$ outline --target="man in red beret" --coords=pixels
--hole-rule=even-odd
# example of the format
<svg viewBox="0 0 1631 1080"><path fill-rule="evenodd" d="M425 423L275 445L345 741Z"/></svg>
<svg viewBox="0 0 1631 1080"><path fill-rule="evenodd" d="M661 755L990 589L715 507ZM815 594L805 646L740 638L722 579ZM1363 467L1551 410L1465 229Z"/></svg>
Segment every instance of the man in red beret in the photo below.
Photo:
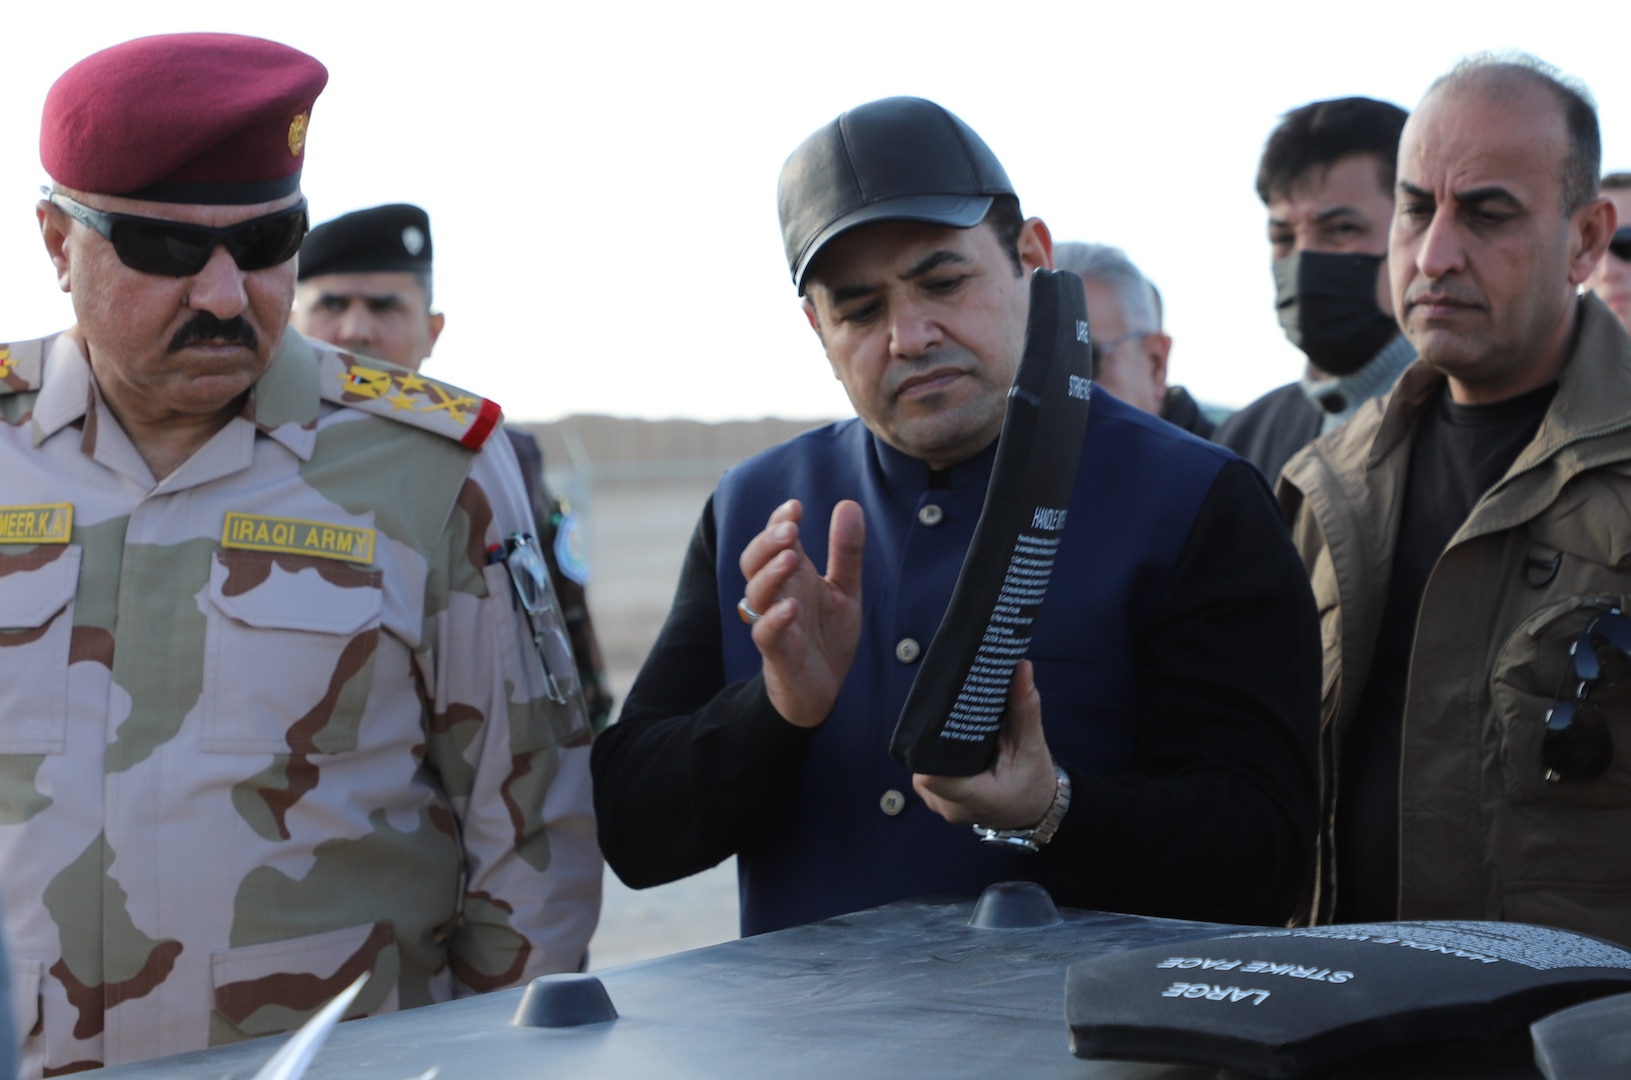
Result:
<svg viewBox="0 0 1631 1080"><path fill-rule="evenodd" d="M373 975L352 1013L382 1012L521 983L544 972L579 969L598 913L599 858L588 801L586 719L560 617L548 596L526 506L497 405L453 387L285 333L307 214L299 185L312 106L327 78L319 62L283 45L232 35L145 37L93 55L65 73L47 97L40 149L54 184L36 209L45 245L78 319L65 333L0 346L0 433L8 466L0 477L0 896L12 957L25 1075L53 1074L164 1055L290 1029L364 971Z"/></svg>

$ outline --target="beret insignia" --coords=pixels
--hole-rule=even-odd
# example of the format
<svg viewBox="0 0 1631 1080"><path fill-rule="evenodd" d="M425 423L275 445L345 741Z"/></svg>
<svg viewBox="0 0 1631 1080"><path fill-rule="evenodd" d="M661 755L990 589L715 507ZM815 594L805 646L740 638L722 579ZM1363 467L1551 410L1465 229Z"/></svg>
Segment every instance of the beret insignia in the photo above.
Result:
<svg viewBox="0 0 1631 1080"><path fill-rule="evenodd" d="M309 112L303 111L295 116L291 122L288 133L288 146L291 156L299 157L304 147L309 120Z"/></svg>

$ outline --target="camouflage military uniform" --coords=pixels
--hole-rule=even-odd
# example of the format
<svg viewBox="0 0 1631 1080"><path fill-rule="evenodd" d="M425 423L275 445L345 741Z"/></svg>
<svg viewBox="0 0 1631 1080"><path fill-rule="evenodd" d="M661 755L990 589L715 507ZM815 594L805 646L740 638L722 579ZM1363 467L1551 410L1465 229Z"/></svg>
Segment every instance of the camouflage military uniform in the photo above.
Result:
<svg viewBox="0 0 1631 1080"><path fill-rule="evenodd" d="M580 699L552 705L527 616L516 609L506 568L489 553L529 521L507 439L483 441L498 407L428 379L309 342L290 330L240 416L159 483L106 408L75 342L65 335L0 348L0 437L7 441L0 491L0 882L27 1073L131 1061L289 1029L365 969L375 973L353 1014L420 1005L578 967L598 912L600 864L589 806L586 721Z"/></svg>

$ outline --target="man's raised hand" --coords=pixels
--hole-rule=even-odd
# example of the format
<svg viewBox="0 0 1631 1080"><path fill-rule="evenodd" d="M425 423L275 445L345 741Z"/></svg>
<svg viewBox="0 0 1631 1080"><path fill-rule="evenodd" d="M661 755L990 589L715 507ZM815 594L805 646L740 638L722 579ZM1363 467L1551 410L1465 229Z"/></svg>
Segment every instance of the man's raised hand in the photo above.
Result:
<svg viewBox="0 0 1631 1080"><path fill-rule="evenodd" d="M739 564L747 583L743 596L750 610L760 615L751 632L762 657L766 689L772 704L785 719L801 728L821 725L833 707L859 642L861 615L861 575L865 533L864 514L859 504L845 499L834 507L829 526L828 563L825 577L818 572L798 542L803 510L798 500L790 500L773 511L765 528L743 550Z"/></svg>

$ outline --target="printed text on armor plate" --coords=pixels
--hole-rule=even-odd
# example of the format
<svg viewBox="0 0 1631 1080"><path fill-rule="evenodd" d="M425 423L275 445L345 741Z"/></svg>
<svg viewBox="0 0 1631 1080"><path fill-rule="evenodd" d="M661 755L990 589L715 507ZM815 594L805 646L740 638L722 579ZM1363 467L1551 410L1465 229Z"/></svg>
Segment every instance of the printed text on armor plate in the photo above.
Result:
<svg viewBox="0 0 1631 1080"><path fill-rule="evenodd" d="M1354 978L1354 972L1285 963L1276 963L1258 960L1247 962L1236 959L1223 960L1194 957L1178 957L1168 959L1155 965L1157 969L1193 969L1231 971L1237 969L1243 974L1266 974L1333 983L1343 983Z"/></svg>
<svg viewBox="0 0 1631 1080"><path fill-rule="evenodd" d="M1223 987L1205 983L1175 983L1163 991L1161 996L1169 998L1182 998L1237 1002L1250 999L1252 1005L1260 1005L1271 995L1270 991L1259 989L1243 989L1237 986Z"/></svg>
<svg viewBox="0 0 1631 1080"><path fill-rule="evenodd" d="M1063 529L1068 510L1043 507L1039 507L1034 510L1031 528L1055 532Z"/></svg>
<svg viewBox="0 0 1631 1080"><path fill-rule="evenodd" d="M952 741L978 742L998 731L1013 670L1029 649L1031 639L1028 629L1034 620L1031 613L1043 599L1059 541L1057 537L1044 537L1022 534L1018 537L988 624L958 695L940 732L940 737ZM1063 526L1064 510L1037 509L1037 515L1058 514L1058 525L1039 527L1056 529Z"/></svg>

